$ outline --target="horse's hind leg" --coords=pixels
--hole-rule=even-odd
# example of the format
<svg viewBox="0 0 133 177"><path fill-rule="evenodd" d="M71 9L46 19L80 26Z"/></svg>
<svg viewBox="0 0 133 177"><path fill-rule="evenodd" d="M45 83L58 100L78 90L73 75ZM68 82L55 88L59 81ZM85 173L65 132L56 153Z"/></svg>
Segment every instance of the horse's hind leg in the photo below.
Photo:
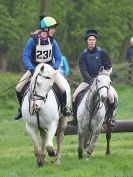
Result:
<svg viewBox="0 0 133 177"><path fill-rule="evenodd" d="M44 160L42 158L42 153L39 145L38 138L38 128L37 127L33 127L27 124L26 123L26 128L27 132L31 138L34 146L34 151L36 158L38 166L43 166Z"/></svg>
<svg viewBox="0 0 133 177"><path fill-rule="evenodd" d="M61 147L63 140L64 136L64 132L67 125L67 121L66 117L61 117L63 118L60 118L59 122L59 126L57 132L57 155L55 159L55 163L56 165L60 165L61 161Z"/></svg>
<svg viewBox="0 0 133 177"><path fill-rule="evenodd" d="M84 137L83 133L78 130L78 138L79 142L78 149L78 156L79 160L82 159L83 159L83 151L84 141Z"/></svg>
<svg viewBox="0 0 133 177"><path fill-rule="evenodd" d="M110 150L110 144L111 134L111 130L107 125L106 138L107 144L106 155L110 155L111 151Z"/></svg>

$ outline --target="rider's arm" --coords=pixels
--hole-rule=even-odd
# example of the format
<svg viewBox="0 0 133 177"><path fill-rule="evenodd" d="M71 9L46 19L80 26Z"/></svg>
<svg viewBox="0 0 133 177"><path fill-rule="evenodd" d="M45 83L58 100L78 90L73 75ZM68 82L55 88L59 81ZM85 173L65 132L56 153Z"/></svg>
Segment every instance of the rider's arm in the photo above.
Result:
<svg viewBox="0 0 133 177"><path fill-rule="evenodd" d="M34 39L31 37L28 41L23 52L23 61L27 69L30 70L34 69L34 66L31 61L31 55L33 48L35 45Z"/></svg>
<svg viewBox="0 0 133 177"><path fill-rule="evenodd" d="M55 61L53 65L51 66L55 69L58 69L61 62L61 54L60 49L56 41L53 39L52 43L53 45L53 49L52 47L53 53L53 54Z"/></svg>
<svg viewBox="0 0 133 177"><path fill-rule="evenodd" d="M90 83L90 82L92 78L89 74L87 66L87 56L83 53L81 53L79 60L79 68L85 82Z"/></svg>

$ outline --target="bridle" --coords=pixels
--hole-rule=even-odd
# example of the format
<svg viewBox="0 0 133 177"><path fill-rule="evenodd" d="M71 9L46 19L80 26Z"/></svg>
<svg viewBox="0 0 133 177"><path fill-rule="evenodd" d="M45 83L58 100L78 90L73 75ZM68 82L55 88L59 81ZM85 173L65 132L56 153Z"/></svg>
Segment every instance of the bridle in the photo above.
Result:
<svg viewBox="0 0 133 177"><path fill-rule="evenodd" d="M99 93L100 90L104 88L108 89L107 90L107 94L110 88L110 84L109 86L104 85L99 88L98 87L98 76L101 75L108 75L106 76L111 77L107 74L100 74L96 77L95 81L96 85L96 88L93 94L93 99L94 101L96 97L99 97L99 100L98 98L96 102L93 106L93 108L91 112L91 116L93 116L94 112L94 110L96 110L95 113L100 109L103 107L104 103L103 101L101 107L100 105L101 99ZM90 88L90 89L92 93L92 88Z"/></svg>
<svg viewBox="0 0 133 177"><path fill-rule="evenodd" d="M34 84L33 89L30 89L29 92L29 98L28 96L29 104L29 113L32 115L36 113L37 111L34 109L33 110L31 113L31 102L33 102L33 108L34 108L35 102L38 100L42 100L44 103L44 105L47 99L48 94L52 87L50 87L46 95L47 96L43 96L36 93L37 81L37 80L39 76L46 79L51 79L51 77L42 75L41 73L38 73L36 77L35 76L35 80Z"/></svg>

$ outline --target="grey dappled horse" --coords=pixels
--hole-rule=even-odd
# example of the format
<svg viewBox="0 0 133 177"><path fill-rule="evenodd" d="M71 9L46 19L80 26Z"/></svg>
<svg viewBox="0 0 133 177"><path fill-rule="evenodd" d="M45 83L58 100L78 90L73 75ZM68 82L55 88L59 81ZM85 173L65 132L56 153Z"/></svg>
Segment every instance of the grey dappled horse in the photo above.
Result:
<svg viewBox="0 0 133 177"><path fill-rule="evenodd" d="M83 158L84 138L87 138L87 154L86 159L88 160L90 157L94 149L95 142L99 135L100 134L103 123L107 121L106 118L107 120L106 112L107 114L107 104L104 103L106 102L108 95L108 91L110 88L116 98L116 102L118 102L118 96L115 90L111 85L110 75L110 71L107 71L102 68L90 88L85 95L79 106L77 110L78 128L78 134L79 140L78 153L79 159L82 159ZM110 152L109 146L109 142L107 140L107 149L106 154L109 154ZM109 129L106 136L111 136L110 130ZM117 114L116 113L117 108L115 108L113 115Z"/></svg>

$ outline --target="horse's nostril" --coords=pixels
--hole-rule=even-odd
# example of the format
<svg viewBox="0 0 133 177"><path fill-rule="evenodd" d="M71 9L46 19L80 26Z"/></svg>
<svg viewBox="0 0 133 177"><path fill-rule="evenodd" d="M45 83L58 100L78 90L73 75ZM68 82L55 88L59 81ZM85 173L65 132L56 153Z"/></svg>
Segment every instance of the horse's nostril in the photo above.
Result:
<svg viewBox="0 0 133 177"><path fill-rule="evenodd" d="M106 97L102 95L101 97L101 101L104 102L105 101L107 97Z"/></svg>

